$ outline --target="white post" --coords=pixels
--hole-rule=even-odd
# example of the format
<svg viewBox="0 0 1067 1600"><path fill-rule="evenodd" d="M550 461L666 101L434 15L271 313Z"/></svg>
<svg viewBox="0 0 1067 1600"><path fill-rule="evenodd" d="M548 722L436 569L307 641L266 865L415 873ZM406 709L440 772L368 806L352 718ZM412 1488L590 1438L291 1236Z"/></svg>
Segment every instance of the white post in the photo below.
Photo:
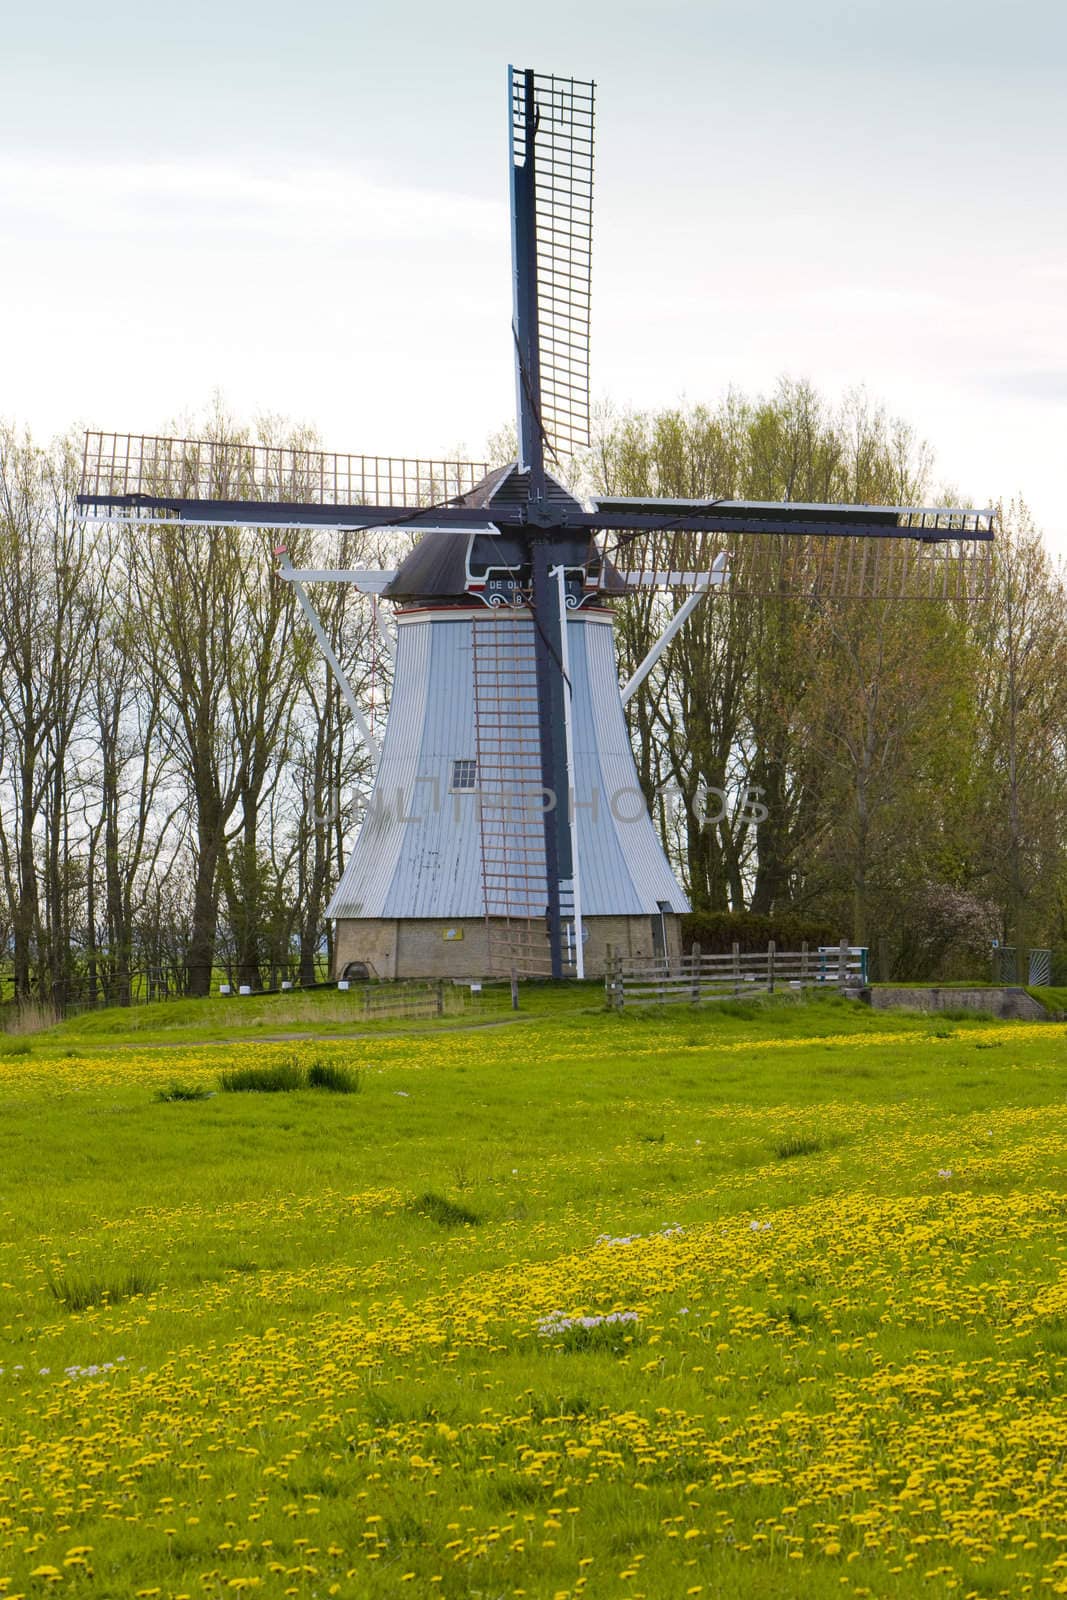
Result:
<svg viewBox="0 0 1067 1600"><path fill-rule="evenodd" d="M561 564L553 570L557 579L559 598L561 652L561 665L564 678L564 728L568 789L566 800L569 810L573 875L572 886L576 978L584 980L584 948L580 885L579 844L577 826L575 784L576 777L573 741L573 711L572 707L573 687L569 656L568 619L566 601L565 568Z"/></svg>

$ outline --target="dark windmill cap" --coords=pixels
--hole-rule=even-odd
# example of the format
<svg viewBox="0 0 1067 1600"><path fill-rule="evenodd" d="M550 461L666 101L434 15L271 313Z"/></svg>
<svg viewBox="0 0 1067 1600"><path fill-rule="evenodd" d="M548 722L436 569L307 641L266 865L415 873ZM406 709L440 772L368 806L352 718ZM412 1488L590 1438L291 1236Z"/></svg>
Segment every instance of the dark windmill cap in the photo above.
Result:
<svg viewBox="0 0 1067 1600"><path fill-rule="evenodd" d="M491 569L522 570L529 562L529 548L524 530L506 527L499 535L475 534L463 538L434 533L425 535L406 558L383 594L391 600L469 603L468 575L480 575ZM492 471L468 492L449 504L480 509L527 504L529 492L528 473L520 472L516 462ZM548 502L580 513L580 503L553 479L547 478ZM573 565L587 565L592 553L589 534L576 531L572 537L574 542Z"/></svg>

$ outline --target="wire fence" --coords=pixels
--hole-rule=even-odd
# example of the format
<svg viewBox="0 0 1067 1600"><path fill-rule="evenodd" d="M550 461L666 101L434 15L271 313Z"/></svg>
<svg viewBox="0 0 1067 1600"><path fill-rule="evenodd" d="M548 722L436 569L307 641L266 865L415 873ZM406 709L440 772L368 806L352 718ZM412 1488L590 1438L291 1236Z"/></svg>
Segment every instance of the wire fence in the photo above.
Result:
<svg viewBox="0 0 1067 1600"><path fill-rule="evenodd" d="M189 967L164 971L141 970L114 984L98 979L93 986L55 984L29 996L0 995L0 1033L34 1034L72 1018L111 1008L136 1008L163 1001L219 1001L232 1008L233 1022L239 1022L242 1008L259 999L318 997L323 1002L279 1021L314 1024L317 1019L333 1024L350 1019L354 1022L394 1019L418 1020L467 1015L491 1015L519 1008L518 982L484 980L432 979L345 981L331 980L324 971L313 981L301 982L293 978L279 979L269 986L230 982L224 969L212 968L206 993L191 992Z"/></svg>

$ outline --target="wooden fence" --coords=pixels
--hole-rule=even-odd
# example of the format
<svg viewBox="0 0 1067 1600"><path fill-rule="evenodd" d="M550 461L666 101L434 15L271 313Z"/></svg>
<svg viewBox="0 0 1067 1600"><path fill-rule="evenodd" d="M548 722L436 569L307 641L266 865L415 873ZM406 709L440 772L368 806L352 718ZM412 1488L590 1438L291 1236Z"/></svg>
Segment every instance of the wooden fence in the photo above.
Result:
<svg viewBox="0 0 1067 1600"><path fill-rule="evenodd" d="M697 1004L704 1000L809 988L857 989L867 984L867 949L842 942L838 946L810 949L805 943L799 951L778 951L772 941L765 951L741 953L736 943L731 954L704 955L696 945L690 954L677 958L637 959L609 955L605 986L607 1008L621 1011L627 1005L679 1003Z"/></svg>

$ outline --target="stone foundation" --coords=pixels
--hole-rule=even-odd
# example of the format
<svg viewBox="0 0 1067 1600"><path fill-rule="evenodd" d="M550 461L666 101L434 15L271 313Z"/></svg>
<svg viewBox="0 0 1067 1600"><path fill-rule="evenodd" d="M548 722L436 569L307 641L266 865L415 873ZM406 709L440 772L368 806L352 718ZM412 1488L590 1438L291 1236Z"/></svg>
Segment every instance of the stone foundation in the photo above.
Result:
<svg viewBox="0 0 1067 1600"><path fill-rule="evenodd" d="M910 1009L929 1012L957 1009L966 1009L1010 1019L1047 1020L1049 1013L1021 987L995 988L878 986L869 989L870 1003L874 1009Z"/></svg>
<svg viewBox="0 0 1067 1600"><path fill-rule="evenodd" d="M486 919L458 919L450 923L435 919L404 919L388 920L353 918L335 921L334 977L339 977L349 961L361 961L367 964L373 977L384 980L413 978L480 979L490 977ZM654 954L654 927L661 919L648 915L586 918L585 971L588 978L602 978L606 973L609 947L615 955L650 960ZM671 913L664 918L668 955L674 960L681 956L680 917ZM544 946L547 965L547 938Z"/></svg>

